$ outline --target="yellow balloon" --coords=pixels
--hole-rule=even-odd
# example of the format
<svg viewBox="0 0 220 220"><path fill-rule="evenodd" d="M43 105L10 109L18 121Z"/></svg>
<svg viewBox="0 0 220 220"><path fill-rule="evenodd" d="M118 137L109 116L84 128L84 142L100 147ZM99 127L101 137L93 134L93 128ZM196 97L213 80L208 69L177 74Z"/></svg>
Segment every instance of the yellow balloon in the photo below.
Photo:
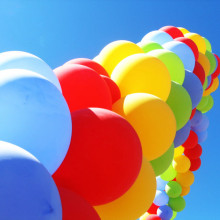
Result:
<svg viewBox="0 0 220 220"><path fill-rule="evenodd" d="M167 68L164 63L157 58L150 56L146 54L135 54L126 58L117 65L112 74L111 77L116 83L120 89L122 97L134 93L148 93L157 96L163 100L166 101L169 95L171 87L171 80L169 72Z"/></svg>
<svg viewBox="0 0 220 220"><path fill-rule="evenodd" d="M142 167L138 176L135 182L127 192L115 201L102 205L94 207L98 213L101 219L106 220L134 220L138 218L146 212L151 205L154 199L156 191L156 178L152 167L148 161L144 157Z"/></svg>
<svg viewBox="0 0 220 220"><path fill-rule="evenodd" d="M189 194L190 190L190 186L186 187L183 187L182 185L182 191L181 196L187 196L185 195Z"/></svg>
<svg viewBox="0 0 220 220"><path fill-rule="evenodd" d="M207 88L203 93L203 96L207 96L211 94L212 92L211 86L208 90Z"/></svg>
<svg viewBox="0 0 220 220"><path fill-rule="evenodd" d="M183 34L190 33L188 30L182 27L178 27L178 28Z"/></svg>
<svg viewBox="0 0 220 220"><path fill-rule="evenodd" d="M198 35L200 34L192 33L187 33L183 35L185 36L183 37L186 37L192 40L197 45L199 52L203 53L204 55L206 51L206 45L205 41L202 36Z"/></svg>
<svg viewBox="0 0 220 220"><path fill-rule="evenodd" d="M188 170L187 172L183 173L177 173L176 180L180 185L184 187L188 187L192 185L194 181L194 174L190 171Z"/></svg>
<svg viewBox="0 0 220 220"><path fill-rule="evenodd" d="M174 158L173 162L172 164L175 170L179 173L184 173L188 171L191 165L191 163L189 159L189 158L184 155L180 155L180 156Z"/></svg>
<svg viewBox="0 0 220 220"><path fill-rule="evenodd" d="M219 80L217 76L213 81L213 83L210 88L211 90L211 92L213 92L217 90L219 86Z"/></svg>
<svg viewBox="0 0 220 220"><path fill-rule="evenodd" d="M206 78L209 74L210 68L210 63L207 57L203 54L199 52L198 62L201 64L205 72L205 73Z"/></svg>
<svg viewBox="0 0 220 220"><path fill-rule="evenodd" d="M139 46L132 42L123 40L119 40L111 43L104 47L100 53L96 58L96 62L97 62L103 66L109 74L110 75L119 62L123 60L125 58L131 55L140 53L144 53L144 52Z"/></svg>
<svg viewBox="0 0 220 220"><path fill-rule="evenodd" d="M174 149L174 158L175 158L183 154L184 152L184 147L182 146L180 146Z"/></svg>
<svg viewBox="0 0 220 220"><path fill-rule="evenodd" d="M151 215L147 212L145 214L144 212L144 216L143 214L139 219L140 220L145 220L147 216Z"/></svg>
<svg viewBox="0 0 220 220"><path fill-rule="evenodd" d="M172 111L168 105L164 101L157 97L153 95L144 93L134 93L120 99L114 103L112 110L124 117L133 127L136 131L140 139L144 156L150 161L155 159L159 157L166 152L173 142L175 137L176 129L176 122L175 117Z"/></svg>

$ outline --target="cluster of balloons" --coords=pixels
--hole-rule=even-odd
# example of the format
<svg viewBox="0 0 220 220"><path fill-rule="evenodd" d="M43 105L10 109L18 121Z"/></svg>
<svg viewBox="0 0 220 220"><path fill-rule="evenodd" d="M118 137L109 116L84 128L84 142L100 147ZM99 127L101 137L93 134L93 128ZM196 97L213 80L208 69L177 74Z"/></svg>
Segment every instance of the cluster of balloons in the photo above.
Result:
<svg viewBox="0 0 220 220"><path fill-rule="evenodd" d="M68 220L72 219L133 220L137 219L144 220L173 220L179 212L186 208L183 196L187 195L194 180L194 172L200 168L202 149L201 145L207 137L208 119L204 114L213 107L213 99L211 95L219 86L220 60L218 56L213 54L210 42L205 38L181 28L167 26L149 33L138 44L123 40L112 42L102 49L99 55L93 59L81 58L71 60L53 70L41 59L31 54L17 51L0 53L0 170L3 176L0 180L0 215L2 219L23 219Z"/></svg>

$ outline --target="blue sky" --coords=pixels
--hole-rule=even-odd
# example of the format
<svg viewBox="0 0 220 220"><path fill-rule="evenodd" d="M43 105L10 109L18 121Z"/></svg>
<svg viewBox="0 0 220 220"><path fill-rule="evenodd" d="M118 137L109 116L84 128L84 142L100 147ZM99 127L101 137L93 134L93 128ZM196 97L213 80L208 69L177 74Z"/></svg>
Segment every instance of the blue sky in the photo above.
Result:
<svg viewBox="0 0 220 220"><path fill-rule="evenodd" d="M32 53L40 57L54 68L73 58L83 57L92 58L96 56L105 45L115 40L129 40L135 42L139 42L146 33L166 25L182 26L192 32L196 32L210 40L214 53L220 55L220 30L219 26L220 16L220 2L208 0L193 1L185 0L164 1L132 0L123 1L117 0L104 0L100 1L88 0L89 1L81 0L76 1L72 0L28 0L12 1L1 0L0 7L0 52L12 50L19 50ZM217 219L215 207L220 206L220 192L218 183L220 179L218 173L220 170L218 164L220 151L219 147L220 137L219 133L220 127L220 121L218 114L220 111L220 98L219 91L214 93L214 108L207 114L210 120L209 135L207 140L203 145L202 167L195 174L195 182L191 188L190 194L185 197L187 205L184 211L178 215L177 219L182 220L188 219L213 220Z"/></svg>

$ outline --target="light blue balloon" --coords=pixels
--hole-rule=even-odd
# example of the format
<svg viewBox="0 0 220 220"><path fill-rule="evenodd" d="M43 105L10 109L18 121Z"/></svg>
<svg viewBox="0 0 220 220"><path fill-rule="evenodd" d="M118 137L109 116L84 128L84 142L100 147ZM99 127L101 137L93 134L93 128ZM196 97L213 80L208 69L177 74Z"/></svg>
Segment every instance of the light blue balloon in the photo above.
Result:
<svg viewBox="0 0 220 220"><path fill-rule="evenodd" d="M160 44L162 45L163 44L170 41L173 41L173 39L170 35L165 32L158 30L154 31L152 31L147 34L142 38L141 42L145 42L146 40L149 41L149 40Z"/></svg>
<svg viewBox="0 0 220 220"><path fill-rule="evenodd" d="M198 138L198 143L200 144L204 142L205 142L206 138L207 140L208 134L207 130L204 131L200 132L196 131L195 133L197 134Z"/></svg>
<svg viewBox="0 0 220 220"><path fill-rule="evenodd" d="M202 116L202 120L201 121L197 126L193 126L192 129L194 132L202 132L208 129L209 124L209 120L207 116L203 114Z"/></svg>
<svg viewBox="0 0 220 220"><path fill-rule="evenodd" d="M195 58L194 54L190 48L190 47L183 43L178 41L171 41L173 42L169 42L162 45L164 48L169 50L175 53L179 56L183 63L185 69L191 71L189 72L193 72L195 65Z"/></svg>
<svg viewBox="0 0 220 220"><path fill-rule="evenodd" d="M194 109L200 102L202 98L203 94L203 87L200 80L199 79L195 74L187 70L185 70L185 78L182 86L186 89L190 96L192 103L192 109Z"/></svg>
<svg viewBox="0 0 220 220"><path fill-rule="evenodd" d="M157 214L161 219L162 220L169 220L171 219L173 215L173 211L169 206L165 205L160 207L157 209Z"/></svg>
<svg viewBox="0 0 220 220"><path fill-rule="evenodd" d="M40 75L27 70L9 69L0 72L0 140L12 143L19 146L33 154L48 170L52 175L62 162L68 150L70 142L72 129L71 116L68 106L64 98L56 86Z"/></svg>
<svg viewBox="0 0 220 220"><path fill-rule="evenodd" d="M191 120L191 126L194 127L198 126L201 122L203 117L203 114L198 110L197 109L192 119Z"/></svg>
<svg viewBox="0 0 220 220"><path fill-rule="evenodd" d="M156 177L157 186L157 190L165 190L165 187L168 182L168 181L163 180L159 175L158 177Z"/></svg>
<svg viewBox="0 0 220 220"><path fill-rule="evenodd" d="M156 189L156 193L153 203L158 206L162 206L168 204L169 198L169 196L167 195L165 191L157 190Z"/></svg>
<svg viewBox="0 0 220 220"><path fill-rule="evenodd" d="M208 88L210 86L212 79L211 80L211 75L207 77L208 83L206 88Z"/></svg>
<svg viewBox="0 0 220 220"><path fill-rule="evenodd" d="M0 70L11 69L24 69L28 70L33 71L45 77L46 78L55 85L61 92L61 87L59 82L58 79L53 71L49 66L48 64L38 57L29 53L20 51L10 51L6 52L0 53Z"/></svg>
<svg viewBox="0 0 220 220"><path fill-rule="evenodd" d="M177 131L176 134L174 141L174 146L175 148L183 144L187 139L190 133L191 128L191 124L190 120L189 120L184 127Z"/></svg>
<svg viewBox="0 0 220 220"><path fill-rule="evenodd" d="M61 202L58 190L51 176L44 166L32 155L30 153L19 147L6 142L0 141L0 215L0 219L5 220L62 220L62 209Z"/></svg>

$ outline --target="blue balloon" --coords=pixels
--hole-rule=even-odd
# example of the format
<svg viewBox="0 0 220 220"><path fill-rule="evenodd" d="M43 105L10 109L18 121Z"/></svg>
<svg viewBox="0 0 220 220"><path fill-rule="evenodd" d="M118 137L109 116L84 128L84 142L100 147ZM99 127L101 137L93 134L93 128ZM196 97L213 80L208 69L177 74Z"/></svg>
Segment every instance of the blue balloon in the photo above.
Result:
<svg viewBox="0 0 220 220"><path fill-rule="evenodd" d="M157 209L157 214L161 219L162 220L169 220L171 219L173 215L173 211L172 210L169 206L165 205L160 207Z"/></svg>
<svg viewBox="0 0 220 220"><path fill-rule="evenodd" d="M208 88L210 86L212 79L211 80L211 75L207 77L208 83L206 88Z"/></svg>
<svg viewBox="0 0 220 220"><path fill-rule="evenodd" d="M182 86L186 89L190 96L192 103L192 109L194 109L200 102L202 98L203 92L203 87L200 80L199 79L195 74L189 71L185 70L185 78Z"/></svg>
<svg viewBox="0 0 220 220"><path fill-rule="evenodd" d="M203 114L202 117L202 119L200 123L196 126L192 126L192 130L195 132L202 132L208 129L209 124L209 120L207 116Z"/></svg>
<svg viewBox="0 0 220 220"><path fill-rule="evenodd" d="M177 131L176 134L174 141L174 146L175 148L183 144L187 139L190 133L191 128L191 124L190 120L189 120L184 127Z"/></svg>
<svg viewBox="0 0 220 220"><path fill-rule="evenodd" d="M165 187L168 182L168 181L163 180L159 175L158 177L156 177L157 186L157 190L165 190Z"/></svg>
<svg viewBox="0 0 220 220"><path fill-rule="evenodd" d="M200 132L196 131L195 133L197 134L198 138L198 143L200 144L204 142L205 142L206 138L207 140L208 134L207 130L204 131Z"/></svg>
<svg viewBox="0 0 220 220"><path fill-rule="evenodd" d="M153 203L158 206L162 206L168 204L169 198L169 196L167 195L165 191L157 190L156 189L156 193Z"/></svg>
<svg viewBox="0 0 220 220"><path fill-rule="evenodd" d="M1 71L0 78L0 140L12 143L25 149L35 156L48 170L52 175L62 162L68 150L71 138L72 128L71 115L67 104L64 98L56 86L43 77L28 70L12 69Z"/></svg>
<svg viewBox="0 0 220 220"><path fill-rule="evenodd" d="M1 174L0 183L0 218L6 220L62 220L62 209L61 202L58 190L51 176L46 169L33 155L21 148L12 144L0 141L0 176Z"/></svg>
<svg viewBox="0 0 220 220"><path fill-rule="evenodd" d="M170 35L165 32L158 30L154 31L152 31L147 34L142 38L141 42L144 42L145 40L150 41L148 40L161 44L161 45L163 44L170 41L173 41L173 39Z"/></svg>
<svg viewBox="0 0 220 220"><path fill-rule="evenodd" d="M0 53L0 70L11 69L24 69L32 71L37 73L45 77L46 78L55 85L61 92L61 87L59 82L58 79L53 71L49 66L48 64L38 57L29 53L20 51L10 51L6 52Z"/></svg>
<svg viewBox="0 0 220 220"><path fill-rule="evenodd" d="M194 54L191 49L190 47L183 43L178 41L171 41L173 42L169 42L162 45L164 48L169 50L177 54L182 61L185 69L190 71L193 72L195 65L195 58Z"/></svg>
<svg viewBox="0 0 220 220"><path fill-rule="evenodd" d="M198 126L201 122L203 117L202 113L198 110L196 110L196 111L193 118L191 120L191 126L194 127Z"/></svg>

